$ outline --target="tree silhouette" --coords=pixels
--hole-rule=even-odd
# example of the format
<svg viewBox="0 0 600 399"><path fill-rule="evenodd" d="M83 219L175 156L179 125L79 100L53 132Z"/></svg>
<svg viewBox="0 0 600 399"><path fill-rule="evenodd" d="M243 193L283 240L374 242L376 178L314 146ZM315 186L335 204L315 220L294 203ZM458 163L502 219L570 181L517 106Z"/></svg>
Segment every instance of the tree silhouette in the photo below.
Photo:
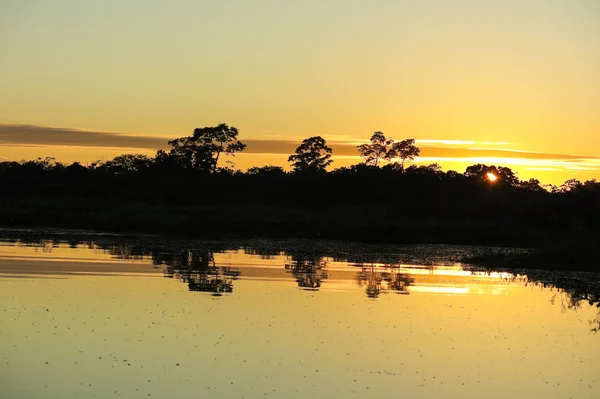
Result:
<svg viewBox="0 0 600 399"><path fill-rule="evenodd" d="M248 169L246 173L251 176L270 177L281 177L286 175L285 170L279 166L268 165L260 167L252 167Z"/></svg>
<svg viewBox="0 0 600 399"><path fill-rule="evenodd" d="M406 139L396 143L392 138L386 138L382 132L378 131L373 133L370 139L371 144L362 144L357 147L361 157L363 157L366 165L378 167L382 160L390 161L396 158L400 158L399 171L403 171L406 161L411 161L420 154L420 149L416 147L414 139ZM395 169L397 167L393 166L391 168Z"/></svg>
<svg viewBox="0 0 600 399"><path fill-rule="evenodd" d="M425 176L442 176L444 173L441 168L439 164L434 163L429 165L422 165L420 166L412 165L406 168L405 171L409 173L416 175ZM400 164L394 163L389 165L395 166L394 170L398 170L402 173L404 170Z"/></svg>
<svg viewBox="0 0 600 399"><path fill-rule="evenodd" d="M236 152L242 152L247 146L238 140L238 129L223 123L214 127L195 128L192 136L180 138L167 142L172 148L168 154L162 150L158 151L156 159L159 162L174 164L187 169L191 169L214 173L217 169L218 162L221 154L234 156Z"/></svg>
<svg viewBox="0 0 600 399"><path fill-rule="evenodd" d="M518 187L522 189L527 191L538 192L544 192L544 189L540 183L541 182L537 179L532 178L527 181L521 181L518 183Z"/></svg>
<svg viewBox="0 0 600 399"><path fill-rule="evenodd" d="M489 181L489 176L490 174L496 177L497 182L506 184L510 186L516 186L519 182L519 180L514 172L510 168L501 166L497 167L493 165L489 166L484 164L475 164L477 165L472 165L466 168L464 175L468 177L471 177L487 181Z"/></svg>
<svg viewBox="0 0 600 399"><path fill-rule="evenodd" d="M519 180L516 175L510 168L501 166L498 166L497 169L498 174L501 180L511 186L514 186L518 184Z"/></svg>
<svg viewBox="0 0 600 399"><path fill-rule="evenodd" d="M381 160L389 160L389 147L393 144L393 140L386 138L384 134L380 131L375 131L370 139L371 144L364 144L357 146L360 156L364 158L366 165L375 166L379 166Z"/></svg>
<svg viewBox="0 0 600 399"><path fill-rule="evenodd" d="M37 158L36 160L26 161L22 161L22 165L33 169L35 168L40 169L44 171L51 171L58 168L63 168L64 165L56 161L55 157L48 157L44 158Z"/></svg>
<svg viewBox="0 0 600 399"><path fill-rule="evenodd" d="M137 172L141 170L149 168L153 164L154 160L143 154L125 154L116 157L112 160L99 164L98 167L108 170L114 173Z"/></svg>
<svg viewBox="0 0 600 399"><path fill-rule="evenodd" d="M576 179L570 179L566 181L559 187L560 192L565 193L575 191L582 188L583 187L583 183L582 183Z"/></svg>
<svg viewBox="0 0 600 399"><path fill-rule="evenodd" d="M326 169L333 161L330 159L332 155L332 150L321 136L315 136L306 139L297 147L295 154L289 155L288 162L292 163L293 172L300 173L310 172L315 173L324 173Z"/></svg>
<svg viewBox="0 0 600 399"><path fill-rule="evenodd" d="M404 170L406 161L413 161L415 157L419 156L420 152L419 148L415 146L415 139L406 139L399 142L392 143L390 150L388 151L387 158L390 159L400 158L401 170Z"/></svg>

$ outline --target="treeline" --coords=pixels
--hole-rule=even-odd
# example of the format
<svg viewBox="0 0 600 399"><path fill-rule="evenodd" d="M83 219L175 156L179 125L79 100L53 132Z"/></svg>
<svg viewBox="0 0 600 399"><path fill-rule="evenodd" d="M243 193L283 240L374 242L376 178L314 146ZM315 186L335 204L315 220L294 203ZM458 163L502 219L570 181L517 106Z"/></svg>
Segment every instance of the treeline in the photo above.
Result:
<svg viewBox="0 0 600 399"><path fill-rule="evenodd" d="M244 173L221 161L245 149L236 128L223 125L196 129L192 136L170 141L170 151L159 151L154 158L136 154L122 155L110 161L64 165L50 158L30 161L0 163L0 225L70 227L125 231L164 232L211 238L230 236L295 237L345 239L376 241L533 246L547 245L578 246L600 236L600 184L594 180L583 182L571 179L559 187L544 187L535 179L521 181L510 168L478 164L468 167L464 173L443 170L436 164L425 166L407 165L420 154L412 138L396 142L375 131L369 143L357 147L363 162L354 166L331 169L332 151L322 137L305 139L290 157L291 171L275 166L254 167Z"/></svg>

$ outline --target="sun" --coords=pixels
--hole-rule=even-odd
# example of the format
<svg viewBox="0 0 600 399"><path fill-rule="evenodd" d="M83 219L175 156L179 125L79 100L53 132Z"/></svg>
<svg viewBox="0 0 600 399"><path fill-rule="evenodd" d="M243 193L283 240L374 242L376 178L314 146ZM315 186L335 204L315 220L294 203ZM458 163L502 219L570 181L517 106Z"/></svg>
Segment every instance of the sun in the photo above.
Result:
<svg viewBox="0 0 600 399"><path fill-rule="evenodd" d="M487 175L487 177L490 182L494 182L497 181L497 176L490 172L488 172Z"/></svg>

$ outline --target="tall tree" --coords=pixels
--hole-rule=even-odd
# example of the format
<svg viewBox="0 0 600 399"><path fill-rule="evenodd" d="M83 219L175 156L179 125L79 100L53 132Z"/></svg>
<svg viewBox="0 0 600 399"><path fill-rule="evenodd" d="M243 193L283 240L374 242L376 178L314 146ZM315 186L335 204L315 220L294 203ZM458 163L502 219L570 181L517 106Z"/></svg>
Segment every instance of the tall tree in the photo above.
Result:
<svg viewBox="0 0 600 399"><path fill-rule="evenodd" d="M295 173L310 172L316 172L320 173L325 172L326 167L330 165L333 161L330 159L332 155L332 150L321 136L315 136L305 139L295 151L295 154L289 155L288 162L292 162L292 167Z"/></svg>
<svg viewBox="0 0 600 399"><path fill-rule="evenodd" d="M371 166L378 166L383 159L389 161L398 157L401 161L400 166L403 171L406 161L411 161L420 154L420 150L415 145L415 139L406 139L396 143L392 138L386 138L382 132L378 131L373 133L370 139L371 144L362 144L357 147L361 156L365 159L365 164Z"/></svg>
<svg viewBox="0 0 600 399"><path fill-rule="evenodd" d="M223 123L214 127L195 128L192 136L184 137L169 141L169 145L172 147L169 153L160 150L157 154L157 161L167 161L175 163L185 168L206 171L214 173L217 169L219 159L221 154L234 156L236 152L242 152L247 146L238 140L238 129Z"/></svg>
<svg viewBox="0 0 600 399"><path fill-rule="evenodd" d="M394 141L390 138L386 138L382 131L375 131L370 139L371 143L369 144L364 144L357 146L361 157L365 158L365 164L372 166L379 166L381 160L388 160L390 159L388 155L390 147Z"/></svg>
<svg viewBox="0 0 600 399"><path fill-rule="evenodd" d="M406 161L413 161L415 157L419 156L420 152L419 148L415 146L415 139L406 139L399 142L393 143L387 155L388 159L400 158L401 169L404 170Z"/></svg>

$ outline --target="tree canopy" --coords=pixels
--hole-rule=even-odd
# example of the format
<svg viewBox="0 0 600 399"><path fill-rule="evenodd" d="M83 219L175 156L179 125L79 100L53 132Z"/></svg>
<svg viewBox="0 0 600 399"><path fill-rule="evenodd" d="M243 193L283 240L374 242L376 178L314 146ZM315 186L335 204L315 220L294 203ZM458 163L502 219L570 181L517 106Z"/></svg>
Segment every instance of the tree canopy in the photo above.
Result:
<svg viewBox="0 0 600 399"><path fill-rule="evenodd" d="M386 138L382 131L375 131L370 139L371 144L362 144L357 147L361 157L365 159L365 164L378 167L382 159L383 160L389 160L390 150L394 140Z"/></svg>
<svg viewBox="0 0 600 399"><path fill-rule="evenodd" d="M398 158L401 160L401 169L404 170L406 160L407 161L413 161L415 157L419 156L420 152L419 148L415 146L415 139L406 139L399 142L394 142L392 143L387 155L388 159L391 160Z"/></svg>
<svg viewBox="0 0 600 399"><path fill-rule="evenodd" d="M310 172L315 173L323 173L329 165L333 162L331 159L332 153L332 149L327 145L326 140L319 136L316 136L305 139L296 149L295 154L290 155L287 162L291 162L294 173L306 173Z"/></svg>
<svg viewBox="0 0 600 399"><path fill-rule="evenodd" d="M222 153L226 155L234 156L236 152L244 151L247 146L238 140L239 130L234 127L229 127L227 124L223 123L213 127L196 128L191 136L179 138L168 142L171 149L168 153L162 150L158 151L157 156L157 161L167 164L175 165L183 168L215 173L217 169L220 156Z"/></svg>
<svg viewBox="0 0 600 399"><path fill-rule="evenodd" d="M375 131L370 139L371 144L364 144L357 146L360 155L365 161L366 165L378 167L382 160L391 161L396 158L400 159L400 170L404 170L406 161L412 161L420 154L420 150L415 145L415 139L406 139L396 143L392 138L388 138L380 131Z"/></svg>

